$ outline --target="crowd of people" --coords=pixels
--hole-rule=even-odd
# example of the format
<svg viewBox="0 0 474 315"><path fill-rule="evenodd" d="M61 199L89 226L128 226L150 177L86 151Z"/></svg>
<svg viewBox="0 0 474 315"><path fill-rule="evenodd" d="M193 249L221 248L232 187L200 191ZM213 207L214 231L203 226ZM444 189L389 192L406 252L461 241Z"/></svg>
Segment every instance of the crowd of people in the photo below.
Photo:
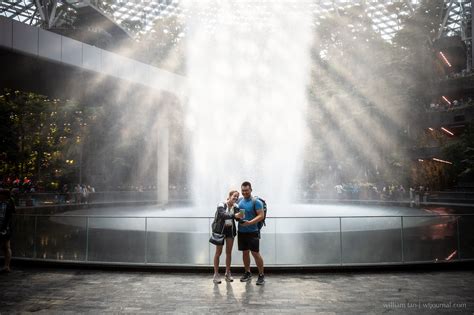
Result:
<svg viewBox="0 0 474 315"><path fill-rule="evenodd" d="M113 190L116 191L128 191L126 192L135 191L139 192L150 191L156 191L156 186L154 185L146 185L140 184L142 185L119 185Z"/></svg>
<svg viewBox="0 0 474 315"><path fill-rule="evenodd" d="M58 203L86 203L86 204L90 202L90 195L95 192L95 188L89 185L79 184L74 185L73 189L70 189L69 185L64 184L60 194L58 194Z"/></svg>
<svg viewBox="0 0 474 315"><path fill-rule="evenodd" d="M456 72L450 73L445 76L445 79L454 79L469 76L474 75L474 72L471 70L463 69L459 72Z"/></svg>
<svg viewBox="0 0 474 315"><path fill-rule="evenodd" d="M0 188L10 189L13 193L32 193L37 192L38 188L36 184L33 181L33 180L27 177L23 177L23 179L17 176L7 176L4 178L0 178Z"/></svg>
<svg viewBox="0 0 474 315"><path fill-rule="evenodd" d="M402 184L394 183L381 183L375 184L356 181L333 183L324 183L319 181L315 181L305 189L302 194L302 199L307 200L369 200L392 201L413 201L417 198L421 201L429 192L428 187L420 186L406 188ZM25 177L24 180L7 178L0 182L0 188L9 189L13 198L17 206L35 206L43 204L87 204L93 202L98 198L93 195L97 192L93 186L85 184L65 184L57 191L45 192L37 188L32 179ZM102 192L102 194L127 193L138 192L151 192L156 191L156 186L152 185L142 185L136 186L132 185L116 186L112 191ZM176 188L170 185L170 194ZM136 198L137 196L131 194L130 198Z"/></svg>
<svg viewBox="0 0 474 315"><path fill-rule="evenodd" d="M74 184L76 185L65 184L58 190L46 191L40 184L36 183L31 179L27 177L21 179L17 177L8 176L0 180L0 189L5 189L9 191L16 205L21 206L34 206L43 203L53 203L57 204L72 203L89 203L91 194L95 192L95 188L90 185L82 184Z"/></svg>
<svg viewBox="0 0 474 315"><path fill-rule="evenodd" d="M431 112L436 111L446 111L455 110L457 109L469 107L474 105L474 99L471 97L464 97L466 98L461 98L454 100L449 103L443 100L442 102L432 102L426 110Z"/></svg>
<svg viewBox="0 0 474 315"><path fill-rule="evenodd" d="M414 186L407 189L401 184L394 183L388 184L383 183L379 184L363 183L356 182L338 183L335 185L330 184L326 185L320 182L316 181L303 193L303 199L312 200L334 199L341 200L369 200L392 201L410 201L421 200L419 198L426 198L426 196L429 192L429 188L424 186Z"/></svg>

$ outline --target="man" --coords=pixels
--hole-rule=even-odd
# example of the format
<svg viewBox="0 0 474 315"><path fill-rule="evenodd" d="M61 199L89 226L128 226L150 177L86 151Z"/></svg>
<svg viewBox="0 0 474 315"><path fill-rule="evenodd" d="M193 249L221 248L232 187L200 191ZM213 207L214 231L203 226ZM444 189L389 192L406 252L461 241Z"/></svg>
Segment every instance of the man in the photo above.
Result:
<svg viewBox="0 0 474 315"><path fill-rule="evenodd" d="M12 254L10 246L10 242L12 231L12 225L11 227L12 218L15 208L14 203L11 197L9 190L4 189L0 189L0 247L2 248L4 255L4 268L0 270L0 273L6 273L10 272L10 263Z"/></svg>
<svg viewBox="0 0 474 315"><path fill-rule="evenodd" d="M252 276L250 270L250 253L251 253L258 268L259 275L256 284L259 285L263 285L265 281L264 278L264 264L263 259L259 252L259 245L260 235L257 223L264 220L264 214L263 203L259 200L251 195L252 190L251 183L246 181L242 183L241 190L243 198L239 202L238 204L240 211L244 211L244 218L239 221L238 232L238 250L243 252L243 262L245 270L244 274L240 279L241 282L247 282L251 280Z"/></svg>

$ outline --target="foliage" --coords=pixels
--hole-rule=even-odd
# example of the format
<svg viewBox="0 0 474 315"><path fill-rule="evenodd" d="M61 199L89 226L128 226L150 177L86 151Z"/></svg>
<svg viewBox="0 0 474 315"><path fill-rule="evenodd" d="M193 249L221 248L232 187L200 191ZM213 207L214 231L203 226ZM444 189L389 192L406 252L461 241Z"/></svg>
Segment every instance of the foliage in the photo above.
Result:
<svg viewBox="0 0 474 315"><path fill-rule="evenodd" d="M438 34L441 21L440 11L445 1L439 0L425 0L420 3L418 10L411 16L405 19L401 30L392 39L394 48L398 57L396 65L404 76L402 88L406 91L410 105L414 109L420 114L423 109L423 105L429 103L433 96L433 92L437 85L438 74L435 69L435 60L431 45ZM415 120L420 117L414 116Z"/></svg>
<svg viewBox="0 0 474 315"><path fill-rule="evenodd" d="M361 170L356 177L340 175L338 179L351 178L363 181L384 182L396 181L406 185L412 183L411 176L412 161L407 157L406 149L417 145L418 121L423 118L424 105L430 102L437 83L437 76L434 70L433 55L431 49L431 42L436 35L440 24L441 0L430 1L424 0L416 11L409 15L402 13L406 3L398 3L388 8L397 14L400 30L389 43L376 32L372 21L364 9L364 5L356 5L344 10L336 10L319 20L312 52L312 81L308 91L310 102L308 113L312 135L311 143L312 151L307 155L306 162L309 171L317 177L324 177L329 165L340 165L346 174L353 173L353 168Z"/></svg>
<svg viewBox="0 0 474 315"><path fill-rule="evenodd" d="M139 41L134 48L134 54L136 58L157 67L177 73L183 74L185 71L185 55L184 36L185 28L184 21L178 17L174 16L160 17L156 20L152 29L139 37Z"/></svg>
<svg viewBox="0 0 474 315"><path fill-rule="evenodd" d="M443 150L443 154L446 160L450 161L454 164L449 169L449 181L454 184L461 182L474 182L474 127L470 126L460 138L458 141L450 143L444 146Z"/></svg>
<svg viewBox="0 0 474 315"><path fill-rule="evenodd" d="M63 102L33 93L5 90L0 97L0 105L1 119L0 126L2 135L1 150L0 173L6 176L34 178L38 182L43 183L47 186L54 185L54 182L71 177L79 160L80 147L87 127L87 114L79 105L69 101Z"/></svg>
<svg viewBox="0 0 474 315"><path fill-rule="evenodd" d="M44 96L29 92L5 90L0 97L0 130L2 134L0 156L0 177L13 179L27 177L42 189L54 189L61 186L65 183L71 185L79 183L92 185L100 190L108 190L126 187L151 186L156 185L157 167L157 137L166 115L161 112L164 108L162 103L166 103L173 110L168 117L170 126L170 155L174 157L170 164L170 184L178 183L183 184L185 170L184 157L186 153L181 145L183 136L182 128L176 127L182 116L178 102L170 95L150 95L149 90L136 88L126 92L119 90L123 85L108 91L109 95L104 99L102 94L89 97L83 104L67 100L49 99ZM136 108L139 101L141 106Z"/></svg>

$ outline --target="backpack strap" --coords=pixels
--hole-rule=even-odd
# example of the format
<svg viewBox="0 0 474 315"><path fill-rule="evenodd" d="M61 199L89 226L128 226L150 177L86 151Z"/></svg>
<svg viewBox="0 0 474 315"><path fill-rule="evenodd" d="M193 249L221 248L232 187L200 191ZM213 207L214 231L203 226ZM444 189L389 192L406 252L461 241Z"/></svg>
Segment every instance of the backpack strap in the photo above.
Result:
<svg viewBox="0 0 474 315"><path fill-rule="evenodd" d="M256 203L257 197L252 196L254 197L252 197L253 205L253 210L256 217L258 215L256 211Z"/></svg>
<svg viewBox="0 0 474 315"><path fill-rule="evenodd" d="M258 198L257 196L253 197L252 196L253 202L253 209L256 217L258 215L256 211L256 202ZM258 223L262 223L263 226L266 226L265 220L265 216L264 215L264 219ZM263 206L262 208L261 210L265 212L265 208ZM263 203L262 201L262 207L263 205Z"/></svg>

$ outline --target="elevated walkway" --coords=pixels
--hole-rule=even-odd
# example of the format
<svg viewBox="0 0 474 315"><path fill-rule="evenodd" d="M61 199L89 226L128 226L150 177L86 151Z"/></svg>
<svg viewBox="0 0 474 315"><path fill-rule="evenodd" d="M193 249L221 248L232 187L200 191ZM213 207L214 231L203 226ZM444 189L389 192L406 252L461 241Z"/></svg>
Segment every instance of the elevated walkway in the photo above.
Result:
<svg viewBox="0 0 474 315"><path fill-rule="evenodd" d="M97 75L108 78L139 85L159 91L165 91L181 98L186 94L186 81L184 77L108 51L35 27L31 26L0 16L0 63L2 67L2 74L0 78L0 86L7 87L20 86L37 90L44 86L46 92L38 91L45 94L59 85L65 85L64 88L72 88L63 82L76 83L79 89L91 88L97 81Z"/></svg>

